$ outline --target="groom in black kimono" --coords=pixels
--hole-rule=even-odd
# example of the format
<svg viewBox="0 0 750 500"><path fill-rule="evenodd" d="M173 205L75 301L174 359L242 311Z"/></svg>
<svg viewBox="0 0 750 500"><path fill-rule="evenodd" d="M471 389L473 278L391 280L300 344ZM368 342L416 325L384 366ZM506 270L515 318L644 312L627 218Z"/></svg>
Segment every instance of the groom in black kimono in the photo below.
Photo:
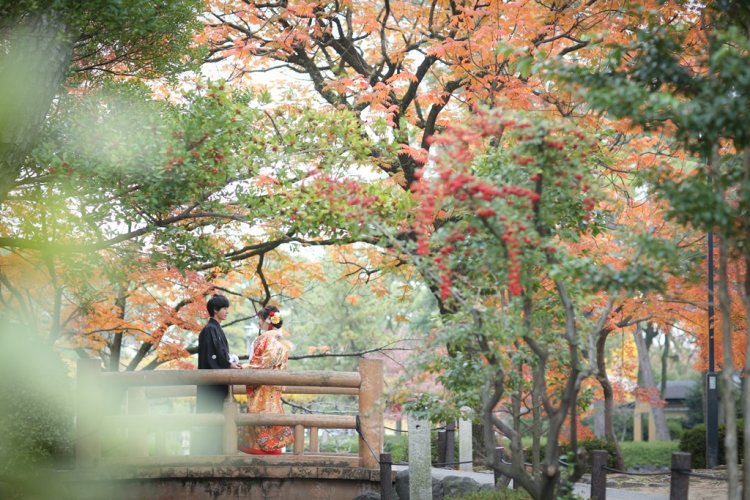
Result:
<svg viewBox="0 0 750 500"><path fill-rule="evenodd" d="M241 369L240 365L230 361L228 342L220 323L225 320L228 314L229 302L225 296L216 294L207 303L207 308L210 318L208 322L199 334L198 359L198 369ZM228 385L198 385L197 390L196 412L201 413L222 412L224 400L228 395ZM192 453L202 455L218 455L223 454L223 428L219 427L211 427L195 434L196 441Z"/></svg>

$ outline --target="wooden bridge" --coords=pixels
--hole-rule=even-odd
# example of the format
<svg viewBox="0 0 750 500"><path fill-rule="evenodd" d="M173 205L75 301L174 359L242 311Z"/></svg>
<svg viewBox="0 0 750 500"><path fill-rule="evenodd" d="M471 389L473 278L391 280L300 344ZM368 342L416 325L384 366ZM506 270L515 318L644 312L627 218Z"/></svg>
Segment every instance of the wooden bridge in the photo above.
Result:
<svg viewBox="0 0 750 500"><path fill-rule="evenodd" d="M129 372L102 372L98 361L80 360L78 367L77 406L76 470L67 479L69 498L206 498L351 499L369 491L380 491L381 475L379 457L383 450L383 361L362 359L356 372L252 370L169 370ZM358 416L297 414L278 415L241 413L232 393L244 394L244 385L284 385L284 394L336 394L357 396ZM149 399L187 397L195 394L197 384L225 384L232 388L221 413L191 413L149 414ZM295 440L292 452L274 456L246 455L238 451L238 428L250 425L285 425L294 428ZM223 454L210 456L170 455L166 454L165 437L167 431L192 430L207 426L223 426ZM358 454L320 453L319 429L356 429L359 436ZM126 435L126 445L114 451L107 440L114 434Z"/></svg>

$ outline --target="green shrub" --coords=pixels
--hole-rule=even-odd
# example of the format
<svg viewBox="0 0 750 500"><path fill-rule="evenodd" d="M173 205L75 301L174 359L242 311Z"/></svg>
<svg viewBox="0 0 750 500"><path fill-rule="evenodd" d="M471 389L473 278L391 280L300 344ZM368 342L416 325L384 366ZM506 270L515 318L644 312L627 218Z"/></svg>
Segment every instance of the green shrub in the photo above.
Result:
<svg viewBox="0 0 750 500"><path fill-rule="evenodd" d="M395 435L385 435L384 440L384 452L391 454L393 463L404 463L408 462L408 433L399 433ZM431 460L433 464L438 463L437 432L432 432L431 447ZM454 440L454 457L457 462L459 454L458 447L458 439Z"/></svg>
<svg viewBox="0 0 750 500"><path fill-rule="evenodd" d="M0 474L13 473L33 467L47 466L51 462L70 461L72 454L72 414L57 402L30 391L25 387L15 386L17 392L13 393L0 390L0 395L7 406L0 415L0 456L9 461L3 463Z"/></svg>
<svg viewBox="0 0 750 500"><path fill-rule="evenodd" d="M706 425L702 423L696 425L692 428L685 431L682 436L679 445L680 450L691 454L691 466L694 468L705 468L706 442Z"/></svg>
<svg viewBox="0 0 750 500"><path fill-rule="evenodd" d="M505 489L501 490L493 490L495 491L485 490L479 491L456 497L446 497L446 500L527 500L531 498L529 494L522 490Z"/></svg>
<svg viewBox="0 0 750 500"><path fill-rule="evenodd" d="M395 435L385 435L384 440L384 452L391 453L393 463L404 463L408 462L408 433L399 433ZM437 431L433 431L431 442L431 463L435 464L438 463ZM454 459L458 461L459 452L458 447L458 440L456 434L454 442Z"/></svg>
<svg viewBox="0 0 750 500"><path fill-rule="evenodd" d="M706 428L705 424L699 424L690 429L685 431L679 444L680 451L691 453L691 467L698 469L706 468ZM726 464L724 448L724 444L726 432L725 425L720 425L718 431L718 458L719 464ZM742 419L737 420L737 441L738 459L741 463L743 459L743 444L744 440L743 431L744 424Z"/></svg>
<svg viewBox="0 0 750 500"><path fill-rule="evenodd" d="M0 341L0 427L0 477L32 472L40 467L69 466L72 461L73 433L72 385L65 371L65 367L55 353L41 345L36 345L33 338L24 338L15 332L13 336L1 336ZM31 353L22 355L18 353Z"/></svg>
<svg viewBox="0 0 750 500"><path fill-rule="evenodd" d="M404 433L400 433L396 435L386 435L384 439L384 451L391 454L392 463L404 463L408 462L408 434Z"/></svg>
<svg viewBox="0 0 750 500"><path fill-rule="evenodd" d="M704 423L704 415L705 411L704 406L704 391L705 381L699 377L698 383L695 384L688 392L685 399L684 404L687 409L686 416L684 420L684 429L689 429L699 424Z"/></svg>
<svg viewBox="0 0 750 500"><path fill-rule="evenodd" d="M14 324L13 331L6 331L0 325L0 413L0 498L12 500L34 498L58 498L65 487L59 483L59 477L49 471L53 469L73 467L73 437L72 386L60 357L29 330Z"/></svg>
<svg viewBox="0 0 750 500"><path fill-rule="evenodd" d="M615 444L603 438L597 438L595 437L579 441L578 442L578 449L584 451L584 462L585 460L587 470L590 469L591 459L591 452L595 450L604 450L608 452L608 466L613 467L616 465L615 460ZM561 452L561 457L565 458L569 454L571 453L571 447L569 443L560 444Z"/></svg>
<svg viewBox="0 0 750 500"><path fill-rule="evenodd" d="M319 446L320 452L327 453L357 453L359 445L359 437L354 434L340 434L331 432L320 437Z"/></svg>
<svg viewBox="0 0 750 500"><path fill-rule="evenodd" d="M667 418L667 424L671 439L679 441L684 433L684 419L680 418Z"/></svg>

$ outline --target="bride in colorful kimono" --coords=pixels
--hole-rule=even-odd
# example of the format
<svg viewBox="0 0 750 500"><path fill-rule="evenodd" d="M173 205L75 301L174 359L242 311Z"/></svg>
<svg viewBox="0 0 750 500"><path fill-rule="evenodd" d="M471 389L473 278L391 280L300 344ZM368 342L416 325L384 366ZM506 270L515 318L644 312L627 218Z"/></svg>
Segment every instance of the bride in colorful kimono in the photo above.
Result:
<svg viewBox="0 0 750 500"><path fill-rule="evenodd" d="M282 369L286 368L291 343L284 338L285 332L281 329L283 322L280 312L276 306L271 305L265 307L258 312L260 334L251 346L249 356L249 369ZM294 439L292 428L287 426L245 426L240 429L238 446L241 451L251 454L280 454L283 448L292 443ZM276 386L246 386L248 413L267 413L284 414L281 398L282 387Z"/></svg>

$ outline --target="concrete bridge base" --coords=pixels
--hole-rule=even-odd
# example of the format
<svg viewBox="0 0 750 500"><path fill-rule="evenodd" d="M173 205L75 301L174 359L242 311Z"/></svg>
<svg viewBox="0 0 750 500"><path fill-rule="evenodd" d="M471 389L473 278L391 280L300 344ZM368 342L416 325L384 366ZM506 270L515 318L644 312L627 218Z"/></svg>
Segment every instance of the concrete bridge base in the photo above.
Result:
<svg viewBox="0 0 750 500"><path fill-rule="evenodd" d="M73 500L128 499L180 499L201 500L216 499L327 500L351 500L370 491L380 493L380 471L352 466L355 456L350 460L340 455L328 457L323 455L298 457L281 455L265 457L170 457L123 460L103 461L92 469L66 472L61 484L65 491L60 491L60 498Z"/></svg>

